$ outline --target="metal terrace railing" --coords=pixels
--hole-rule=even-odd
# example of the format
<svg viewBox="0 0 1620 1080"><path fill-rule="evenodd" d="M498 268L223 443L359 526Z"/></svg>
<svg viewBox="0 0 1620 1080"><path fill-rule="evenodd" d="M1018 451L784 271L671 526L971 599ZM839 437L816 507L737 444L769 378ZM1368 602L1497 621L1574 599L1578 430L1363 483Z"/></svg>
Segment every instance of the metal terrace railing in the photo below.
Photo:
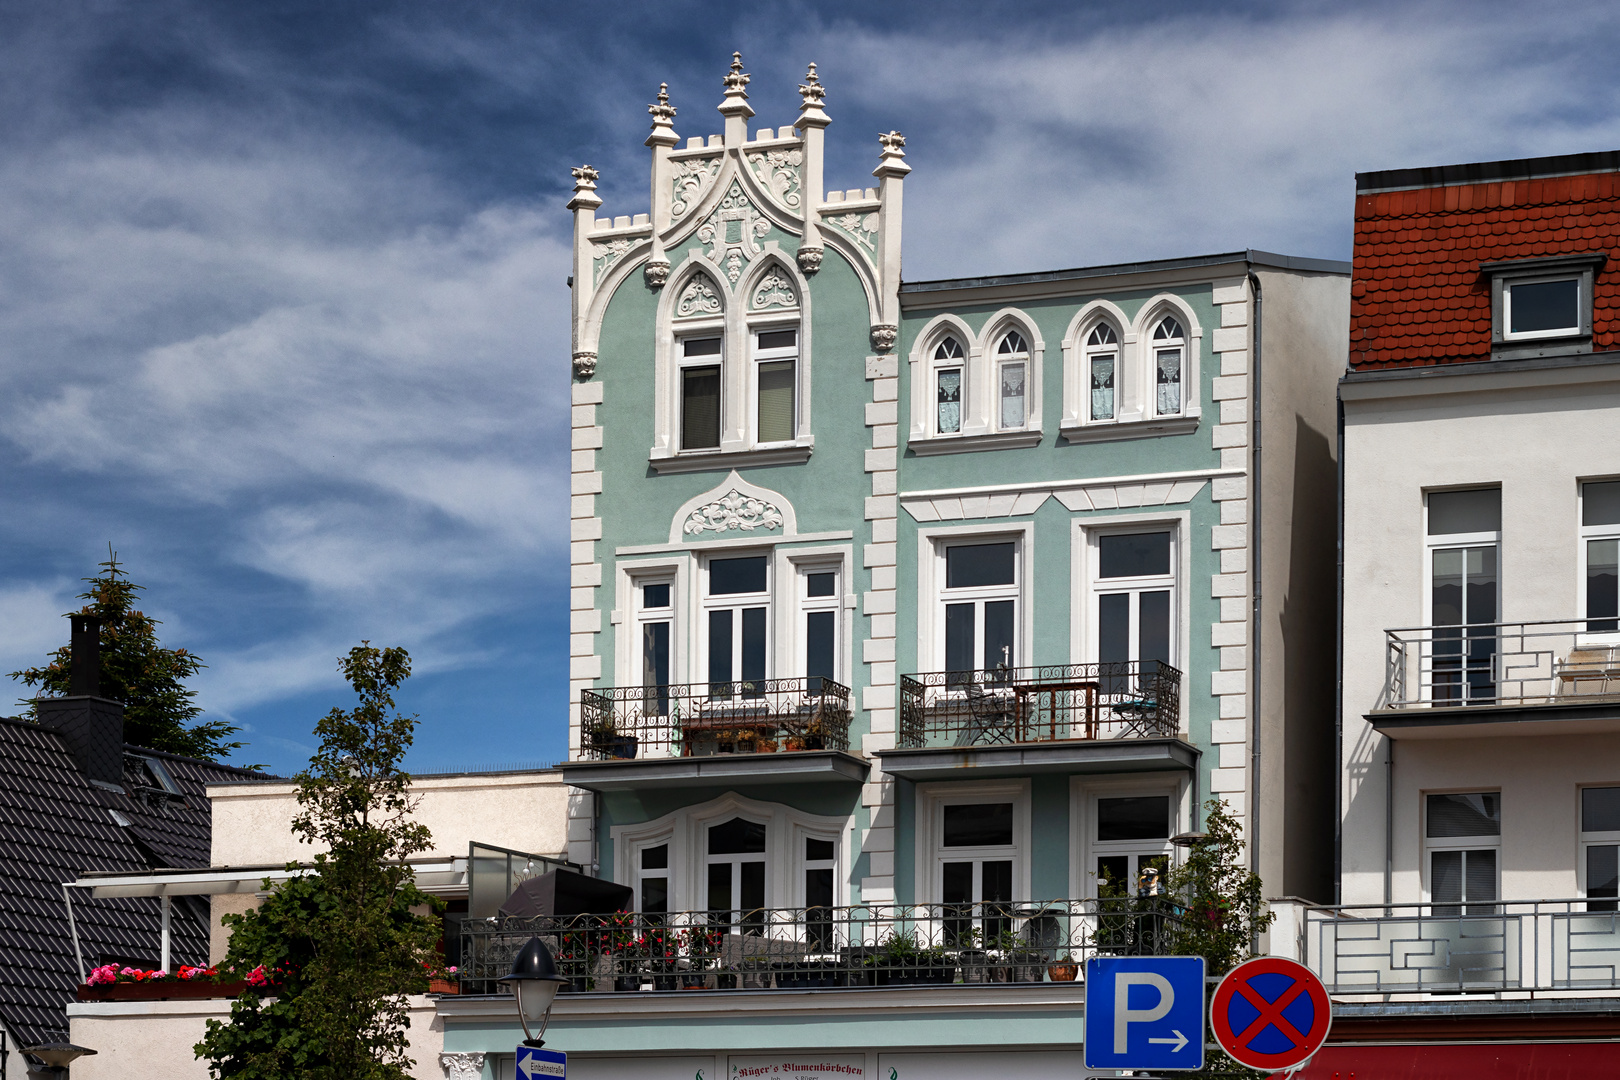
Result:
<svg viewBox="0 0 1620 1080"><path fill-rule="evenodd" d="M1614 899L1578 899L1459 904L1405 904L1356 907L1306 907L1296 925L1301 960L1316 971L1333 994L1404 994L1533 991L1620 991L1620 918Z"/></svg>
<svg viewBox="0 0 1620 1080"><path fill-rule="evenodd" d="M581 692L581 759L604 760L742 753L770 753L805 750L847 750L850 715L850 689L825 677L600 688Z"/></svg>
<svg viewBox="0 0 1620 1080"><path fill-rule="evenodd" d="M460 988L466 994L499 992L498 978L510 972L514 957L532 935L545 939L572 991L809 989L1077 980L1087 957L1117 955L1161 955L1168 952L1179 924L1175 906L1159 898L1137 899L853 906L713 912L647 913L469 920L462 925Z"/></svg>
<svg viewBox="0 0 1620 1080"><path fill-rule="evenodd" d="M1525 706L1620 701L1620 633L1615 619L1572 620L1418 627L1386 630L1386 673L1384 687L1375 708L1382 710L1468 706Z"/></svg>
<svg viewBox="0 0 1620 1080"><path fill-rule="evenodd" d="M922 673L902 676L899 745L903 748L962 747L1099 739L1173 737L1178 733L1181 672L1166 663L1142 661Z"/></svg>

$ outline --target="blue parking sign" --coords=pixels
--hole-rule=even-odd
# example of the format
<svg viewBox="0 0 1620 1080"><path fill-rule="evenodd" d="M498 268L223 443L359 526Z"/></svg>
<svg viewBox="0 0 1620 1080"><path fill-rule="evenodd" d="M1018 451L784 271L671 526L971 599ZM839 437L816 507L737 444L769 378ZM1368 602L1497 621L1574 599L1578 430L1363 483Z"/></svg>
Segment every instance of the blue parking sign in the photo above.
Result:
<svg viewBox="0 0 1620 1080"><path fill-rule="evenodd" d="M566 1053L528 1046L519 1046L517 1050L516 1071L520 1080L534 1080L534 1078L566 1078Z"/></svg>
<svg viewBox="0 0 1620 1080"><path fill-rule="evenodd" d="M1086 967L1084 1026L1084 1066L1089 1069L1198 1070L1204 1065L1205 960L1201 957L1120 957L1088 960Z"/></svg>

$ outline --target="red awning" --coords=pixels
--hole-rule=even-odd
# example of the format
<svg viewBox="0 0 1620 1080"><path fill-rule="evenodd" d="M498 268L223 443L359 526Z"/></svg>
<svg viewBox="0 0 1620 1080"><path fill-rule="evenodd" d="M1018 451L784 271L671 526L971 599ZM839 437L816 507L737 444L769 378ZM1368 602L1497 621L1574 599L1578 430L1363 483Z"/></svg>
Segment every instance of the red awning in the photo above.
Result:
<svg viewBox="0 0 1620 1080"><path fill-rule="evenodd" d="M1594 1043L1540 1043L1388 1045L1330 1045L1322 1049L1303 1070L1294 1075L1299 1080L1590 1080L1595 1077L1620 1076L1620 1042Z"/></svg>

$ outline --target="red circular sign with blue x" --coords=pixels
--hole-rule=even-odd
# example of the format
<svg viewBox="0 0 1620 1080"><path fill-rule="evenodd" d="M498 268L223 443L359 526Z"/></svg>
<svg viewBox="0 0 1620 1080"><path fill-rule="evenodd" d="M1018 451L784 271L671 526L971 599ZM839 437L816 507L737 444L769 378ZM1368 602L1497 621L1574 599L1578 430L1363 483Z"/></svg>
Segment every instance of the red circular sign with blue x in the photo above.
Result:
<svg viewBox="0 0 1620 1080"><path fill-rule="evenodd" d="M1226 975L1215 992L1211 1008L1212 1031L1218 1043L1237 1062L1255 1069L1286 1070L1309 1059L1325 1042L1331 1023L1331 1003L1324 985L1308 968L1294 961L1278 957L1262 957L1245 962Z"/></svg>

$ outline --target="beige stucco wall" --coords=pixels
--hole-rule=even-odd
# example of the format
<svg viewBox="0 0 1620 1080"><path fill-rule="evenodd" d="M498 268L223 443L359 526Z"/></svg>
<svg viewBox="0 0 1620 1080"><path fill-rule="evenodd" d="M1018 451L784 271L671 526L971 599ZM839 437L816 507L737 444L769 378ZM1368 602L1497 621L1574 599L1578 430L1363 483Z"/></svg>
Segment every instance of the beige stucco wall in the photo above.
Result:
<svg viewBox="0 0 1620 1080"><path fill-rule="evenodd" d="M466 856L470 840L537 854L559 856L566 850L568 789L556 770L504 774L417 777L411 789L421 800L414 817L431 830L434 843L425 856ZM315 851L292 835L290 823L297 810L294 785L286 782L252 782L211 785L208 790L213 806L213 866L272 865L309 858Z"/></svg>
<svg viewBox="0 0 1620 1080"><path fill-rule="evenodd" d="M208 1019L229 1020L230 999L194 1001L80 1003L69 1006L70 1042L97 1050L96 1055L83 1057L72 1065L73 1080L208 1080L208 1066L194 1057L192 1048L204 1036ZM445 1073L438 1060L443 1047L442 1025L431 999L419 995L410 999L410 1052L416 1063L411 1074L423 1080L443 1080Z"/></svg>
<svg viewBox="0 0 1620 1080"><path fill-rule="evenodd" d="M1385 741L1362 718L1375 705L1385 679L1385 629L1420 626L1425 622L1423 504L1426 489L1501 484L1503 524L1499 566L1503 621L1575 618L1580 614L1578 483L1583 478L1620 476L1620 364L1585 368L1464 375L1345 386L1345 517L1343 747L1343 902L1376 903L1383 899L1385 858ZM1614 737L1552 738L1527 733L1525 737L1478 736L1432 741L1399 739L1395 751L1393 900L1422 900L1420 813L1422 791L1502 788L1503 795L1502 884L1505 899L1574 895L1574 796L1577 784L1620 781L1620 745Z"/></svg>

